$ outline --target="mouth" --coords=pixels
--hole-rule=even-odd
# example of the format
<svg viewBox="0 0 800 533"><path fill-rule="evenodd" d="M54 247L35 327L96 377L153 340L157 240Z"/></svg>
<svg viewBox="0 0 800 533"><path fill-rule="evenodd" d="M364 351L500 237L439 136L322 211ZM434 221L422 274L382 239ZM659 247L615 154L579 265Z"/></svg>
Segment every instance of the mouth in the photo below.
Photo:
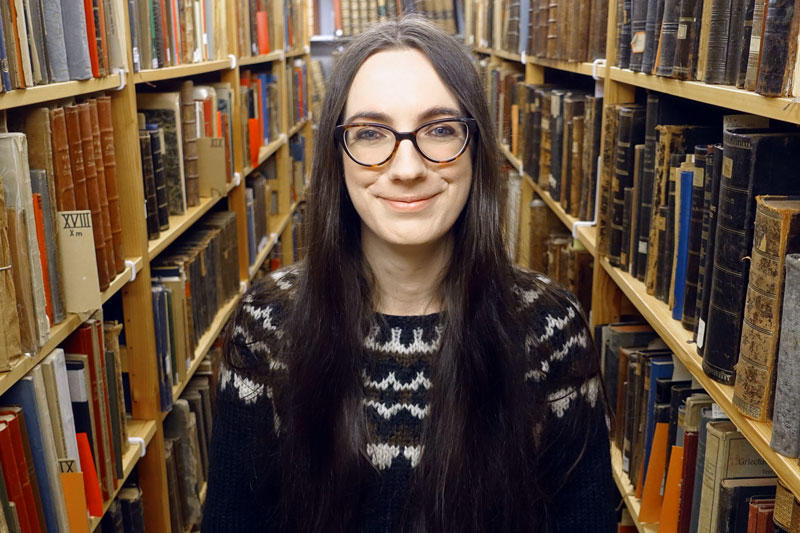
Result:
<svg viewBox="0 0 800 533"><path fill-rule="evenodd" d="M439 193L436 193L432 195L418 196L402 198L398 198L378 197L393 210L406 213L420 211L429 205Z"/></svg>

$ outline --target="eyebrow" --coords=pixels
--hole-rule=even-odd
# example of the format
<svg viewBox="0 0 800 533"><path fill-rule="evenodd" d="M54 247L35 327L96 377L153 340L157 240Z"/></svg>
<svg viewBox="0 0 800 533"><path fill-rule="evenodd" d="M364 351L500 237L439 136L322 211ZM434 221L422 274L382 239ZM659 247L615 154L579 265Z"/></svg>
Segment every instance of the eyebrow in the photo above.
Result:
<svg viewBox="0 0 800 533"><path fill-rule="evenodd" d="M435 106L424 111L418 118L421 123L438 116L446 115L455 117L463 114L457 109L446 106ZM385 113L374 111L363 111L350 116L343 122L347 124L357 120L364 119L388 123L392 122L391 117Z"/></svg>

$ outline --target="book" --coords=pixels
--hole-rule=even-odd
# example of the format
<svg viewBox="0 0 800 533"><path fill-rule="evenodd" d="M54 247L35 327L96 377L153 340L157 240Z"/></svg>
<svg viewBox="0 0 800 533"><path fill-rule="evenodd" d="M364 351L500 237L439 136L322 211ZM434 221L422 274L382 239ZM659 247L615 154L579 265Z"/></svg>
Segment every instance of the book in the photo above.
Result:
<svg viewBox="0 0 800 533"><path fill-rule="evenodd" d="M746 532L749 512L747 502L752 498L770 498L775 496L777 478L772 477L766 478L755 478L723 479L720 484L719 499L716 520L719 531L730 532Z"/></svg>
<svg viewBox="0 0 800 533"><path fill-rule="evenodd" d="M20 315L18 311L12 268L12 256L9 241L9 234L8 221L5 206L4 194L0 194L0 300L14 303L10 305L5 305L0 308L0 365L9 368L11 360L21 354L20 321Z"/></svg>
<svg viewBox="0 0 800 533"><path fill-rule="evenodd" d="M98 123L100 135L102 160L104 169L106 186L105 193L108 203L108 208L112 241L112 256L116 273L120 273L125 267L122 246L122 230L120 210L120 200L116 168L116 157L114 141L114 127L112 117L111 98L107 96L101 96L97 98Z"/></svg>
<svg viewBox="0 0 800 533"><path fill-rule="evenodd" d="M609 242L609 259L612 264L619 265L622 243L622 225L624 206L624 188L633 186L634 149L637 144L641 144L644 140L645 116L645 107L636 105L629 106L619 106L617 119L618 133L616 141L614 174L615 178L612 190Z"/></svg>
<svg viewBox="0 0 800 533"><path fill-rule="evenodd" d="M697 462L695 468L695 478L694 478L690 520L689 525L689 531L692 533L698 533L702 490L704 481L704 475L706 460L706 446L708 423L715 420L727 420L727 416L718 408L716 414L713 406L701 408L698 427Z"/></svg>
<svg viewBox="0 0 800 533"><path fill-rule="evenodd" d="M680 321L684 313L685 291L687 282L689 254L689 238L693 191L694 171L681 171L678 183L679 189L675 196L680 199L676 215L676 222L679 229L676 236L676 264L674 272L673 294L674 304L672 311L672 318Z"/></svg>
<svg viewBox="0 0 800 533"><path fill-rule="evenodd" d="M759 65L757 82L755 90L760 94L768 96L774 96L787 95L793 66L793 56L789 55L790 51L797 54L797 46L798 24L792 15L796 9L794 3L783 0L771 0L767 7L763 35L761 56ZM791 66L787 71L788 62Z"/></svg>
<svg viewBox="0 0 800 533"><path fill-rule="evenodd" d="M684 294L684 304L681 322L684 328L690 331L695 331L697 322L697 313L698 287L702 283L700 279L701 274L700 255L702 240L702 226L705 204L704 193L707 176L706 171L706 156L708 149L707 145L699 145L694 148L692 171L692 181L691 204L689 219L689 230L687 255L686 282Z"/></svg>
<svg viewBox="0 0 800 533"><path fill-rule="evenodd" d="M103 145L101 140L98 113L97 99L93 98L88 101L91 126L91 133L94 151L97 180L98 193L100 201L101 216L104 244L104 259L109 276L109 280L113 280L116 276L117 272L117 264L114 258L114 245L111 227L111 221L108 202L107 193L104 159L102 152Z"/></svg>
<svg viewBox="0 0 800 533"><path fill-rule="evenodd" d="M139 140L143 179L144 185L145 207L148 239L155 239L159 237L161 223L159 219L158 208L158 203L152 155L152 146L150 136L148 132L140 128L139 131ZM140 126L144 119L143 115L139 113Z"/></svg>
<svg viewBox="0 0 800 533"><path fill-rule="evenodd" d="M163 130L155 123L146 124L146 129L149 136L150 144L150 153L152 162L153 180L155 187L156 210L158 221L158 227L159 231L164 231L169 228L169 207L167 191L167 184L164 169L164 154L163 150L164 146L163 142L164 138Z"/></svg>
<svg viewBox="0 0 800 533"><path fill-rule="evenodd" d="M34 205L36 217L37 231L42 239L39 244L47 309L49 309L48 316L53 324L61 323L65 317L65 312L57 246L56 242L55 213L51 194L53 190L46 171L34 168L31 172L31 185L34 196Z"/></svg>
<svg viewBox="0 0 800 533"><path fill-rule="evenodd" d="M181 112L183 153L182 151L184 169L186 202L187 208L199 204L199 177L197 165L197 139L196 120L194 110L194 88L191 80L182 82L180 93L180 108Z"/></svg>
<svg viewBox="0 0 800 533"><path fill-rule="evenodd" d="M21 447L21 440L12 435L12 430L10 424L16 418L12 415L10 421L0 421L0 462L9 500L16 508L20 525L28 530L32 528L39 528L39 517L36 511L28 475L28 468L24 454Z"/></svg>

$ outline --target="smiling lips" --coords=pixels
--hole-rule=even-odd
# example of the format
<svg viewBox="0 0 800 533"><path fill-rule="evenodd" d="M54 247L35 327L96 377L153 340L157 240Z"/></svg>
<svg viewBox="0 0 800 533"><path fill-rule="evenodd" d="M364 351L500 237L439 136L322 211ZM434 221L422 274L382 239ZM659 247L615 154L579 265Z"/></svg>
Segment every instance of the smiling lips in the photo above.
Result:
<svg viewBox="0 0 800 533"><path fill-rule="evenodd" d="M418 196L407 198L391 198L381 197L379 198L392 209L399 212L407 213L411 213L419 211L423 209L429 205L439 193L428 196Z"/></svg>

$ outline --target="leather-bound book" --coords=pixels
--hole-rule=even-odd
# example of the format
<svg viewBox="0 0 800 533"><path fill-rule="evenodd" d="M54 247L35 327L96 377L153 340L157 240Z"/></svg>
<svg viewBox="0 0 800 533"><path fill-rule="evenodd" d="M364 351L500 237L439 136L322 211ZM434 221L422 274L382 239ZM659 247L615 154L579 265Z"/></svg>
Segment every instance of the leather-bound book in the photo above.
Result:
<svg viewBox="0 0 800 533"><path fill-rule="evenodd" d="M557 58L558 44L558 23L559 19L558 15L559 7L559 2L556 0L549 0L548 5L548 17L547 36L546 57L553 59Z"/></svg>
<svg viewBox="0 0 800 533"><path fill-rule="evenodd" d="M591 17L592 21L590 26L588 56L586 61L593 61L599 58L605 58L606 37L608 22L608 14L609 2L601 0L593 0L591 8Z"/></svg>
<svg viewBox="0 0 800 533"><path fill-rule="evenodd" d="M697 48L699 36L700 23L702 16L703 0L681 0L675 48L675 54L672 75L675 78L684 80L693 78L697 59Z"/></svg>
<svg viewBox="0 0 800 533"><path fill-rule="evenodd" d="M655 295L667 304L671 304L672 289L671 285L674 278L674 262L676 247L676 226L675 221L677 217L677 201L676 197L677 187L677 182L680 178L680 166L684 158L684 154L674 152L671 156L669 178L667 185L667 198L666 211L661 211L660 215L665 217L665 227L659 250L660 257L657 269L657 282Z"/></svg>
<svg viewBox="0 0 800 533"><path fill-rule="evenodd" d="M710 301L711 288L713 279L713 264L716 233L716 226L723 153L723 146L719 144L709 145L706 157L706 177L703 200L703 219L701 231L701 240L699 260L701 277L698 277L698 287L696 307L697 325L694 334L698 354L702 356L704 344L705 329Z"/></svg>
<svg viewBox="0 0 800 533"><path fill-rule="evenodd" d="M18 53L19 41L15 37L14 25L11 20L11 2L2 2L0 5L0 17L4 26L3 36L4 40L4 48L6 52L8 77L9 85L4 89L9 90L17 89L24 86L21 79L21 69L18 62ZM4 78L4 85L6 80Z"/></svg>
<svg viewBox="0 0 800 533"><path fill-rule="evenodd" d="M737 81L740 68L741 56L745 54L745 47L750 45L743 43L746 6L747 0L731 0L731 11L729 27L728 44L726 55L726 62L724 83L730 85L735 85Z"/></svg>
<svg viewBox="0 0 800 533"><path fill-rule="evenodd" d="M32 288L33 286L32 273L28 260L28 245L26 224L23 210L16 207L7 207L14 202L9 202L6 206L6 214L8 226L8 238L11 269L9 270L13 277L16 303L14 311L18 315L21 353L35 354L39 344L36 310L34 305Z"/></svg>
<svg viewBox="0 0 800 533"><path fill-rule="evenodd" d="M117 273L114 258L113 243L105 177L105 168L103 164L102 145L100 137L100 133L96 99L90 99L88 102L91 120L92 136L93 141L98 190L101 207L101 218L103 226L104 245L104 253L110 280L114 279Z"/></svg>
<svg viewBox="0 0 800 533"><path fill-rule="evenodd" d="M526 84L524 89L525 97L525 110L524 121L526 124L526 138L523 154L523 163L525 172L529 174L534 182L538 182L539 168L539 162L541 142L541 99L537 93L537 86Z"/></svg>
<svg viewBox="0 0 800 533"><path fill-rule="evenodd" d="M758 82L764 32L765 28L767 9L770 0L755 0L753 10L751 37L749 42L747 64L743 88L749 91L754 91Z"/></svg>
<svg viewBox="0 0 800 533"><path fill-rule="evenodd" d="M541 128L540 135L540 149L538 178L537 182L539 186L545 189L549 188L549 181L551 157L551 144L552 140L551 131L551 90L547 89L536 89L537 96L540 100L541 118L540 124Z"/></svg>
<svg viewBox="0 0 800 533"><path fill-rule="evenodd" d="M645 49L646 41L646 24L648 4L648 0L631 0L631 19L630 23L631 29L631 48L629 66L631 70L638 72L642 70L642 60Z"/></svg>
<svg viewBox="0 0 800 533"><path fill-rule="evenodd" d="M641 175L639 189L637 230L634 237L636 241L635 250L638 256L635 262L636 270L632 273L639 281L644 281L647 267L647 253L650 237L649 232L650 224L653 214L652 210L655 150L656 144L658 139L656 127L660 118L660 96L656 93L648 93L646 101L645 136L645 150L642 156Z"/></svg>
<svg viewBox="0 0 800 533"><path fill-rule="evenodd" d="M627 238L623 238L623 242L627 248L626 252L628 257L627 264L627 270L634 276L638 265L639 258L638 249L638 233L639 207L641 200L641 186L643 171L644 153L646 148L645 144L637 144L634 149L633 185L632 188L631 205L624 218L624 222L628 224L629 228L629 232Z"/></svg>
<svg viewBox="0 0 800 533"><path fill-rule="evenodd" d="M576 218L580 218L580 208L582 193L584 196L587 192L583 187L583 176L582 161L584 150L584 135L585 131L584 122L583 109L581 109L581 114L572 118L572 141L570 145L571 160L569 180L569 192L568 213Z"/></svg>
<svg viewBox="0 0 800 533"><path fill-rule="evenodd" d="M577 173L573 168L576 157L582 151L582 146L575 146L576 141L582 144L582 131L578 140L576 133L576 118L580 117L580 130L582 126L585 98L584 94L576 92L566 94L563 101L563 114L564 132L563 139L560 200L562 206L568 213L573 214L572 197L573 179ZM577 164L578 187L580 183L580 165ZM577 148L578 154L574 154Z"/></svg>
<svg viewBox="0 0 800 533"><path fill-rule="evenodd" d="M102 150L103 165L105 170L106 188L113 246L113 255L116 273L120 273L125 267L122 246L122 230L119 203L119 194L116 170L116 161L114 139L114 128L112 119L111 98L107 96L97 97L98 117Z"/></svg>
<svg viewBox="0 0 800 533"><path fill-rule="evenodd" d="M618 4L617 13L618 13L617 24L618 37L617 44L617 67L624 69L629 68L631 55L631 18L632 0L618 0Z"/></svg>
<svg viewBox="0 0 800 533"><path fill-rule="evenodd" d="M761 55L756 92L766 96L779 96L788 94L787 62L793 66L794 56L797 52L797 43L798 27L800 16L794 16L795 2L790 0L770 0L768 5L762 44L763 49Z"/></svg>
<svg viewBox="0 0 800 533"><path fill-rule="evenodd" d="M710 0L712 4L710 18L707 49L701 41L701 51L707 51L705 76L703 82L715 84L725 83L727 53L731 16L731 9L733 0Z"/></svg>
<svg viewBox="0 0 800 533"><path fill-rule="evenodd" d="M582 161L583 191L579 211L581 220L594 220L597 185L598 157L600 151L601 133L602 105L603 101L602 97L587 96L584 111L584 126L583 141L584 145Z"/></svg>
<svg viewBox="0 0 800 533"><path fill-rule="evenodd" d="M220 264L222 268L221 289L221 301L227 301L237 293L239 289L238 284L238 245L236 223L236 212L232 211L221 211L210 214L203 219L203 225L219 229L221 233L221 259Z"/></svg>
<svg viewBox="0 0 800 533"><path fill-rule="evenodd" d="M756 196L762 194L787 194L798 187L792 177L800 164L800 134L748 129L724 130L724 155L720 184L713 277L702 368L711 378L725 384L733 384L735 376L734 366L738 359L749 262L741 260L751 252Z"/></svg>
<svg viewBox="0 0 800 533"><path fill-rule="evenodd" d="M624 197L623 206L622 220L620 244L620 252L618 262L618 267L626 271L629 269L629 258L631 227L631 222L633 205L634 187L625 187L623 193Z"/></svg>
<svg viewBox="0 0 800 533"><path fill-rule="evenodd" d="M739 88L743 88L745 84L753 26L753 22L756 0L745 0L745 5L743 29L739 59L739 64L737 76L734 84Z"/></svg>
<svg viewBox="0 0 800 533"><path fill-rule="evenodd" d="M800 411L797 407L800 402L800 323L797 319L800 314L800 254L790 254L785 257L785 276L780 336L777 365L771 443L771 448L788 457L800 457Z"/></svg>
<svg viewBox="0 0 800 533"><path fill-rule="evenodd" d="M649 74L653 73L655 64L661 29L664 6L664 2L657 0L648 0L646 23L645 24L645 49L643 53L641 71Z"/></svg>
<svg viewBox="0 0 800 533"><path fill-rule="evenodd" d="M561 196L561 185L564 145L564 97L567 95L565 90L556 89L551 91L550 102L551 107L550 120L550 133L551 137L550 150L550 166L548 180L549 193L555 201L559 201Z"/></svg>
<svg viewBox="0 0 800 533"><path fill-rule="evenodd" d="M800 252L800 196L766 196L756 197L757 205L753 233L753 241L738 363L735 367L736 373L733 401L739 412L762 422L771 418L775 379L775 369L780 331L784 273L784 259L787 253Z"/></svg>
<svg viewBox="0 0 800 533"><path fill-rule="evenodd" d="M76 210L75 191L70 160L69 141L68 141L64 108L58 107L50 110L51 130L51 142L53 149L54 171L54 178L56 197L56 209L60 211Z"/></svg>
<svg viewBox="0 0 800 533"><path fill-rule="evenodd" d="M606 105L603 110L603 122L602 171L598 178L598 196L599 202L597 220L597 244L598 254L609 256L609 250L611 227L612 199L612 188L615 165L617 126L617 110L615 105Z"/></svg>
<svg viewBox="0 0 800 533"><path fill-rule="evenodd" d="M549 207L540 199L537 197L530 203L530 236L529 269L542 273L546 272L547 264L547 253L546 240L550 231L548 223Z"/></svg>
<svg viewBox="0 0 800 533"><path fill-rule="evenodd" d="M656 74L660 76L672 76L675 59L681 4L680 0L665 0L659 45L656 57Z"/></svg>
<svg viewBox="0 0 800 533"><path fill-rule="evenodd" d="M622 242L622 229L624 205L624 187L633 187L633 178L635 145L640 144L644 141L645 124L645 107L640 105L623 105L618 107L618 134L616 142L614 174L615 178L612 189L611 212L611 229L609 237L609 259L613 265L619 265Z"/></svg>
<svg viewBox="0 0 800 533"><path fill-rule="evenodd" d="M73 181L75 201L75 208L79 210L89 210L89 203L86 182L86 174L81 140L79 110L77 106L65 106L65 118L69 151L71 170Z"/></svg>
<svg viewBox="0 0 800 533"><path fill-rule="evenodd" d="M191 207L199 204L199 176L197 146L196 119L193 95L193 84L191 80L183 81L180 92L183 152L185 176L186 196L187 206Z"/></svg>
<svg viewBox="0 0 800 533"><path fill-rule="evenodd" d="M150 139L150 153L152 161L153 174L156 192L156 206L159 226L159 231L164 231L169 228L169 208L168 204L166 179L164 171L163 130L160 129L157 124L146 124L146 129Z"/></svg>
<svg viewBox="0 0 800 533"><path fill-rule="evenodd" d="M92 124L89 103L79 104L79 121L86 183L87 197L92 216L92 222L100 291L108 288L111 278L107 265L105 247L104 227L102 217L102 211L94 150L94 143L92 135Z"/></svg>
<svg viewBox="0 0 800 533"><path fill-rule="evenodd" d="M693 157L693 171L691 201L688 241L686 277L681 322L684 328L690 331L694 331L696 324L696 317L698 282L700 267L699 261L703 222L705 182L706 178L705 169L705 162L707 149L706 145L695 146Z"/></svg>
<svg viewBox="0 0 800 533"><path fill-rule="evenodd" d="M156 239L160 235L155 181L152 160L151 145L150 136L146 129L139 129L139 135L140 153L141 157L147 219L147 223L148 239Z"/></svg>

